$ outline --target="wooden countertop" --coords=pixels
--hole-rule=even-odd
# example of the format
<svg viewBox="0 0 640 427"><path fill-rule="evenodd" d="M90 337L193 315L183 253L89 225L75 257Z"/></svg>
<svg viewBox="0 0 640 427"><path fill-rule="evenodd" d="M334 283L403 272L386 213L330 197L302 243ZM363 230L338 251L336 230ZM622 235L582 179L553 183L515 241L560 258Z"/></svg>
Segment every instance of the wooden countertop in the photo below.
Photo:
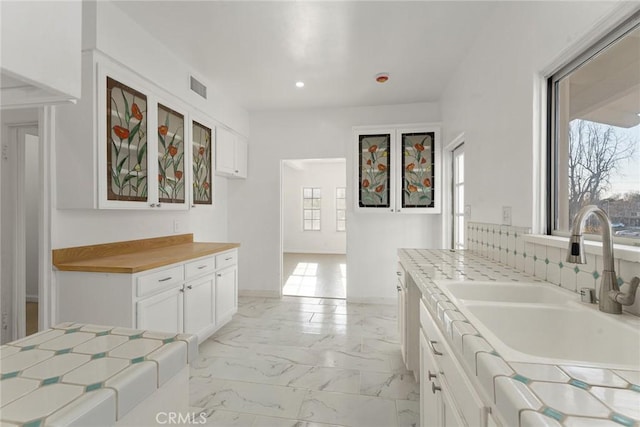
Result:
<svg viewBox="0 0 640 427"><path fill-rule="evenodd" d="M69 271L119 273L136 273L233 249L240 247L238 243L193 242L193 234L163 237L157 238L60 249L52 250L53 264L58 270Z"/></svg>

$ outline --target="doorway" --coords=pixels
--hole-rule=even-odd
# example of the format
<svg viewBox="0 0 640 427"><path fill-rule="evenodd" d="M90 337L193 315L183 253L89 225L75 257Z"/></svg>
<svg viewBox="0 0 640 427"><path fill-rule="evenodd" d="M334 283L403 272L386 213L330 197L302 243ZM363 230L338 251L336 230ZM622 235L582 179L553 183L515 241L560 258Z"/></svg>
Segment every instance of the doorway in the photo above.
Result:
<svg viewBox="0 0 640 427"><path fill-rule="evenodd" d="M281 171L281 227L282 273L281 294L289 296L332 298L346 299L346 235L347 231L346 212L346 161L343 157L335 159L307 159L283 160Z"/></svg>
<svg viewBox="0 0 640 427"><path fill-rule="evenodd" d="M42 215L43 171L41 147L39 133L39 109L33 109L2 112L2 133L3 137L1 167L1 225L2 247L1 268L2 320L1 339L3 343L37 332L41 323L39 317L42 285L40 280L41 254L40 245L42 229L41 224Z"/></svg>

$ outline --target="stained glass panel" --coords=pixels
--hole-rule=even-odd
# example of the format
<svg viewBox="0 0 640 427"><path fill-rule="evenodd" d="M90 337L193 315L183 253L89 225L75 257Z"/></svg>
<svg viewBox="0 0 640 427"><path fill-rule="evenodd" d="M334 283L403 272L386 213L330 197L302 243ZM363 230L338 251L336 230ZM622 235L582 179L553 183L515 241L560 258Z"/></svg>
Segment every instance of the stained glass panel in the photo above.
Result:
<svg viewBox="0 0 640 427"><path fill-rule="evenodd" d="M434 207L434 136L434 132L419 132L417 133L408 133L402 134L402 208L419 208Z"/></svg>
<svg viewBox="0 0 640 427"><path fill-rule="evenodd" d="M193 198L194 204L212 205L212 130L209 128L194 121L192 126L193 152Z"/></svg>
<svg viewBox="0 0 640 427"><path fill-rule="evenodd" d="M184 140L184 116L181 114L158 103L158 177L159 201L165 203L184 203L185 199L184 152L185 147Z"/></svg>
<svg viewBox="0 0 640 427"><path fill-rule="evenodd" d="M376 135L359 135L359 207L384 208L390 208L390 173L389 169L392 160L390 152L391 134L380 134Z"/></svg>

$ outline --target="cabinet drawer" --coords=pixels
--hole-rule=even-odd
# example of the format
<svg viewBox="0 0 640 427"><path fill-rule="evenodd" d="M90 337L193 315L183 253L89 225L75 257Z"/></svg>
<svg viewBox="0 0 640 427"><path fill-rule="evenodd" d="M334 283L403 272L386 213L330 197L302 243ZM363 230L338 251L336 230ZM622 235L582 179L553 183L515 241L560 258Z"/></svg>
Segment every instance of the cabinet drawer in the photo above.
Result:
<svg viewBox="0 0 640 427"><path fill-rule="evenodd" d="M196 277L205 273L211 272L215 270L216 263L214 256L202 258L185 264L185 277L187 280Z"/></svg>
<svg viewBox="0 0 640 427"><path fill-rule="evenodd" d="M137 277L137 295L138 297L150 294L162 289L181 283L184 279L184 269L182 265L181 265L147 274Z"/></svg>
<svg viewBox="0 0 640 427"><path fill-rule="evenodd" d="M215 260L216 269L220 269L237 264L237 251L232 251L226 252L216 255Z"/></svg>

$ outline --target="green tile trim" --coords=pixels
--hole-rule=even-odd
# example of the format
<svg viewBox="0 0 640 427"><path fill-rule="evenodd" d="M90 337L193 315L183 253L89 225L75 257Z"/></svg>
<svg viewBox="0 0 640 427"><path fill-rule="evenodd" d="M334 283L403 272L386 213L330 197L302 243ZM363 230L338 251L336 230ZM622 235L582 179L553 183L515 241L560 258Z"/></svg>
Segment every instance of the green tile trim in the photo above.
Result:
<svg viewBox="0 0 640 427"><path fill-rule="evenodd" d="M634 420L623 415L615 413L613 413L611 417L611 420L619 424L629 427L633 427L635 424Z"/></svg>
<svg viewBox="0 0 640 427"><path fill-rule="evenodd" d="M69 334L79 332L81 329L81 327L76 327L78 328L67 329L65 332L65 334Z"/></svg>
<svg viewBox="0 0 640 427"><path fill-rule="evenodd" d="M624 284L624 280L620 277L618 277L617 280L618 286L622 286Z"/></svg>
<svg viewBox="0 0 640 427"><path fill-rule="evenodd" d="M37 347L35 346L37 345L31 345L23 347L22 347L20 351L26 351L31 350Z"/></svg>
<svg viewBox="0 0 640 427"><path fill-rule="evenodd" d="M58 355L70 353L72 350L72 348L68 348L66 349L62 349L55 352L55 355Z"/></svg>
<svg viewBox="0 0 640 427"><path fill-rule="evenodd" d="M522 375L518 374L514 374L511 378L517 381L521 382L525 384L529 384L531 381L530 379Z"/></svg>
<svg viewBox="0 0 640 427"><path fill-rule="evenodd" d="M136 358L132 359L131 358L131 363L134 364L142 362L145 360L145 357L143 356L139 357Z"/></svg>
<svg viewBox="0 0 640 427"><path fill-rule="evenodd" d="M44 419L36 419L38 420L33 420L23 424L22 427L41 427Z"/></svg>
<svg viewBox="0 0 640 427"><path fill-rule="evenodd" d="M96 333L96 337L104 336L109 335L109 331L101 331L103 332L98 332Z"/></svg>
<svg viewBox="0 0 640 427"><path fill-rule="evenodd" d="M635 384L632 384L630 388L632 390L638 392L640 392L640 386Z"/></svg>
<svg viewBox="0 0 640 427"><path fill-rule="evenodd" d="M103 383L101 382L97 382L99 383L94 383L86 386L85 388L85 392L88 392L103 388Z"/></svg>
<svg viewBox="0 0 640 427"><path fill-rule="evenodd" d="M16 371L12 372L3 374L0 376L0 380L3 380L12 378L17 377L20 371Z"/></svg>
<svg viewBox="0 0 640 427"><path fill-rule="evenodd" d="M54 377L51 377L44 380L43 380L41 385L44 386L58 383L60 381L60 377L58 376Z"/></svg>
<svg viewBox="0 0 640 427"><path fill-rule="evenodd" d="M561 270L564 266L563 262L560 261L558 264L558 265Z"/></svg>
<svg viewBox="0 0 640 427"><path fill-rule="evenodd" d="M143 333L138 334L129 336L129 340L133 340L142 338L143 337Z"/></svg>
<svg viewBox="0 0 640 427"><path fill-rule="evenodd" d="M545 258L544 263L548 265L550 262L548 258Z"/></svg>
<svg viewBox="0 0 640 427"><path fill-rule="evenodd" d="M175 341L177 339L174 337L170 337L172 338L167 338L162 340L163 344L167 344Z"/></svg>
<svg viewBox="0 0 640 427"><path fill-rule="evenodd" d="M534 262L535 260L536 262L538 258L535 254L533 257Z"/></svg>
<svg viewBox="0 0 640 427"><path fill-rule="evenodd" d="M574 269L573 269L576 274L577 274L581 271L580 270L578 266L575 266Z"/></svg>
<svg viewBox="0 0 640 427"><path fill-rule="evenodd" d="M596 279L597 280L600 276L601 275L597 272L599 271L593 271L592 275L594 279Z"/></svg>
<svg viewBox="0 0 640 427"><path fill-rule="evenodd" d="M97 359L106 357L106 353L104 352L100 352L102 353L97 353L93 355L92 355L91 359Z"/></svg>
<svg viewBox="0 0 640 427"><path fill-rule="evenodd" d="M582 389L587 390L590 388L590 385L582 381L575 379L573 379L569 381L569 384Z"/></svg>
<svg viewBox="0 0 640 427"><path fill-rule="evenodd" d="M550 407L545 407L542 411L543 414L554 419L561 422L564 417L564 414Z"/></svg>

